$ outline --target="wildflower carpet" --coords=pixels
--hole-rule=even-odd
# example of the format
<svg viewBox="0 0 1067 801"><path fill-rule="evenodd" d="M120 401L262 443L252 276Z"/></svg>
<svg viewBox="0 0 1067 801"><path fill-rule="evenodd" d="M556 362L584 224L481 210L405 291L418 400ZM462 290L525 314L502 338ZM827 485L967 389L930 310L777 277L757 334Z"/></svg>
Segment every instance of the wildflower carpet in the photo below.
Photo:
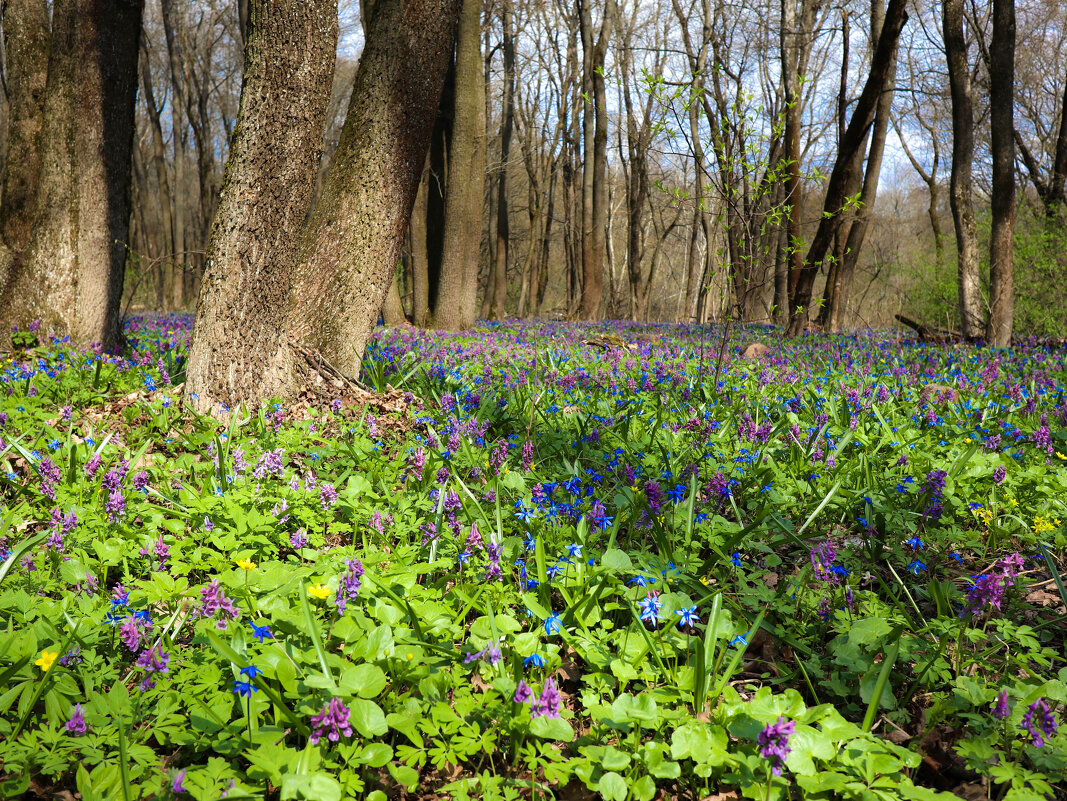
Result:
<svg viewBox="0 0 1067 801"><path fill-rule="evenodd" d="M738 355L759 330L616 324L512 323L452 336L401 329L379 331L365 358L364 381L397 399L388 409L332 397L232 411L227 422L193 413L180 400L190 319L144 315L127 321L128 355L80 352L26 330L0 368L0 791L4 797L301 799L386 798L822 799L1067 798L1065 531L1067 408L1065 355L1032 344L1006 351L928 346L877 337L813 337L778 344L753 362Z"/></svg>

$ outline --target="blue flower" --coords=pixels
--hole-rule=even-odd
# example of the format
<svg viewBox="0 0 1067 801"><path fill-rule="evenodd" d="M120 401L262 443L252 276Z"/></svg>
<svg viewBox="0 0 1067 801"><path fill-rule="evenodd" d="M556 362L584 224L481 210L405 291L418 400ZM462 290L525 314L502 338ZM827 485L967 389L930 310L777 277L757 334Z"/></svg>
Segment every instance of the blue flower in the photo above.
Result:
<svg viewBox="0 0 1067 801"><path fill-rule="evenodd" d="M553 612L549 616L544 622L543 626L546 636L561 631L561 623L559 615Z"/></svg>
<svg viewBox="0 0 1067 801"><path fill-rule="evenodd" d="M458 555L458 562L461 566L467 563L470 559L472 555L470 551L468 550L463 552Z"/></svg>
<svg viewBox="0 0 1067 801"><path fill-rule="evenodd" d="M245 667L240 670L240 673L250 678L254 678L257 676L262 674L262 671L253 665L248 665L250 666Z"/></svg>
<svg viewBox="0 0 1067 801"><path fill-rule="evenodd" d="M582 544L573 543L567 547L568 556L572 558L579 559L582 557Z"/></svg>
<svg viewBox="0 0 1067 801"><path fill-rule="evenodd" d="M234 681L234 692L241 696L250 697L252 693L258 691L258 688L253 685L250 681Z"/></svg>
<svg viewBox="0 0 1067 801"><path fill-rule="evenodd" d="M742 560L738 551L734 551L731 556L730 561L732 565L738 566L742 566L743 564Z"/></svg>
<svg viewBox="0 0 1067 801"><path fill-rule="evenodd" d="M918 550L923 549L924 545L919 536L915 534L911 539L907 540L906 544L914 550Z"/></svg>
<svg viewBox="0 0 1067 801"><path fill-rule="evenodd" d="M697 608L695 605L690 607L681 609L674 613L680 617L679 624L679 627L686 626L692 626L699 622L699 618L697 614Z"/></svg>
<svg viewBox="0 0 1067 801"><path fill-rule="evenodd" d="M667 496L676 504L680 503L685 498L686 487L682 484L676 484L672 489L667 492Z"/></svg>
<svg viewBox="0 0 1067 801"><path fill-rule="evenodd" d="M728 642L728 646L734 647L747 646L747 637L743 634L737 636Z"/></svg>
<svg viewBox="0 0 1067 801"><path fill-rule="evenodd" d="M273 638L273 635L270 629L269 625L257 626L249 622L253 632L253 635L261 644L265 638Z"/></svg>
<svg viewBox="0 0 1067 801"><path fill-rule="evenodd" d="M640 619L651 624L654 629L658 623L659 615L662 607L662 603L655 595L650 595L639 601L640 613Z"/></svg>
<svg viewBox="0 0 1067 801"><path fill-rule="evenodd" d="M630 579L627 584L631 586L635 586L644 587L651 583L654 583L655 579L645 576L639 575Z"/></svg>
<svg viewBox="0 0 1067 801"><path fill-rule="evenodd" d="M922 562L918 560L914 560L907 566L907 570L917 576L922 571L927 570L927 566Z"/></svg>
<svg viewBox="0 0 1067 801"><path fill-rule="evenodd" d="M529 551L533 551L536 546L536 539L532 535L528 534L527 539L523 543L525 550Z"/></svg>
<svg viewBox="0 0 1067 801"><path fill-rule="evenodd" d="M543 657L539 653L535 653L524 658L523 663L525 667L545 668L546 663Z"/></svg>

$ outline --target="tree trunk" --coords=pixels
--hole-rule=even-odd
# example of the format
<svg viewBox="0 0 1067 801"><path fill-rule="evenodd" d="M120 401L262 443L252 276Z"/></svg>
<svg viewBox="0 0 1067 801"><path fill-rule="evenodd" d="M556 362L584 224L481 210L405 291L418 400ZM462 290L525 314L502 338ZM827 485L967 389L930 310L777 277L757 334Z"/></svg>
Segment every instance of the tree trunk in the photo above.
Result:
<svg viewBox="0 0 1067 801"><path fill-rule="evenodd" d="M1014 305L1014 278L1013 245L1015 213L1014 134L1014 55L1016 30L1014 0L993 0L993 32L990 47L990 112L992 171L992 226L990 242L990 313L986 329L986 339L997 347L1007 347L1011 345Z"/></svg>
<svg viewBox="0 0 1067 801"><path fill-rule="evenodd" d="M186 390L197 410L214 411L220 403L231 408L266 397L270 361L278 349L297 255L295 247L311 205L314 180L322 146L326 111L333 76L338 25L336 0L252 0L245 47L246 61L240 107L215 218L207 248L208 258L189 359Z"/></svg>
<svg viewBox="0 0 1067 801"><path fill-rule="evenodd" d="M306 227L286 327L291 339L319 352L333 367L350 376L359 375L363 352L401 252L429 143L455 36L461 0L377 0L355 79L348 113L321 198ZM476 116L473 124L457 119L456 134L473 129L483 149L482 163L476 168L451 160L456 175L469 175L471 180L462 183L473 185L480 209L484 171L484 100L479 98L462 112ZM465 21L476 28L474 41L479 44L480 5ZM279 391L285 396L294 392L291 373ZM482 79L480 58L473 58L473 70L480 86ZM275 362L284 367L284 352Z"/></svg>
<svg viewBox="0 0 1067 801"><path fill-rule="evenodd" d="M945 0L943 7L943 29L946 51L952 107L953 150L950 178L950 205L956 234L958 299L962 335L969 340L974 340L983 335L977 233L973 199L972 165L974 160L974 119L969 60L963 27L964 11L964 0Z"/></svg>
<svg viewBox="0 0 1067 801"><path fill-rule="evenodd" d="M431 175L427 158L412 211L409 230L412 284L412 319L415 326L425 327L429 318L430 302L430 284L428 268L427 228L428 198L431 188Z"/></svg>
<svg viewBox="0 0 1067 801"><path fill-rule="evenodd" d="M802 207L800 168L801 103L798 69L796 0L781 0L781 64L785 111L783 159L786 174L785 187L787 210L787 242L786 253L789 301L792 303L804 262L800 252Z"/></svg>
<svg viewBox="0 0 1067 801"><path fill-rule="evenodd" d="M446 187L444 233L437 301L434 307L433 327L446 330L462 330L474 324L477 313L477 298L486 157L485 85L481 58L481 20L482 0L462 0L462 11L456 35L455 88L455 106Z"/></svg>
<svg viewBox="0 0 1067 801"><path fill-rule="evenodd" d="M143 94L152 139L151 148L151 160L158 184L158 199L163 238L161 245L157 270L159 274L157 301L161 309L164 307L165 275L171 273L174 255L171 249L173 245L173 212L171 192L166 162L166 154L161 117L161 110L156 104L147 50L142 43L141 72Z"/></svg>
<svg viewBox="0 0 1067 801"><path fill-rule="evenodd" d="M407 324L407 320L399 287L398 278L394 270L393 279L390 284L381 311L383 324L388 327L394 327Z"/></svg>
<svg viewBox="0 0 1067 801"><path fill-rule="evenodd" d="M615 13L615 0L606 0L603 19L599 31L594 38L590 0L579 0L578 5L583 52L583 87L586 99L582 117L583 160L582 179L582 215L581 238L582 287L580 307L580 314L583 319L596 320L601 313L607 209L607 116L604 68L608 40L610 39Z"/></svg>
<svg viewBox="0 0 1067 801"><path fill-rule="evenodd" d="M504 70L504 80L500 137L501 145L501 159L497 177L496 244L493 268L491 315L495 320L503 320L506 315L507 268L509 252L509 215L507 174L514 120L515 54L511 0L502 0L500 10L502 30L501 50Z"/></svg>
<svg viewBox="0 0 1067 801"><path fill-rule="evenodd" d="M130 216L131 162L137 77L137 59L143 1L61 0L53 5L52 32L41 142L41 164L32 240L24 264L12 273L0 315L4 323L40 319L48 332L69 334L74 343L84 346L97 343L110 352L121 344L120 303Z"/></svg>
<svg viewBox="0 0 1067 801"><path fill-rule="evenodd" d="M853 112L828 182L823 214L796 281L790 312L789 336L799 336L805 329L815 278L841 221L846 189L855 178L854 172L859 169L855 156L862 145L873 122L878 101L885 89L900 33L908 17L905 0L890 0L880 36L873 56L870 73Z"/></svg>
<svg viewBox="0 0 1067 801"><path fill-rule="evenodd" d="M49 12L46 0L8 0L4 5L3 20L6 52L8 100L7 141L8 154L0 181L0 241L17 254L21 253L29 242L33 221L41 161L40 133L42 128L48 69L49 45ZM0 296L5 283L5 269L0 262Z"/></svg>
<svg viewBox="0 0 1067 801"><path fill-rule="evenodd" d="M174 212L173 217L172 271L170 281L169 303L172 310L182 310L186 304L184 272L188 261L185 197L186 191L185 180L186 127L184 117L185 93L184 57L177 28L181 21L176 17L175 0L160 0L161 16L167 46L172 95L170 104L174 178L173 193Z"/></svg>
<svg viewBox="0 0 1067 801"><path fill-rule="evenodd" d="M845 249L837 266L834 289L828 316L828 331L838 331L842 329L856 267L876 202L881 169L893 101L893 85L896 75L897 49L894 44L891 56L892 62L886 79L887 87L878 98L860 199L860 206L847 233ZM883 0L872 0L872 41L877 41L881 36L881 15L873 12L880 9Z"/></svg>

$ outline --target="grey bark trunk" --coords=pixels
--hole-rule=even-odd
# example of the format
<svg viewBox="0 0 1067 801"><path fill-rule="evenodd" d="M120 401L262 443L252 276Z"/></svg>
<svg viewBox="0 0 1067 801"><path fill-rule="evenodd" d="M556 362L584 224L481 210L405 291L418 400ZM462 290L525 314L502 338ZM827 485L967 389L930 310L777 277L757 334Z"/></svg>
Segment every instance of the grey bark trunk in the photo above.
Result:
<svg viewBox="0 0 1067 801"><path fill-rule="evenodd" d="M510 0L502 0L500 13L502 30L501 52L504 70L503 105L500 135L501 147L501 159L497 179L496 241L493 269L491 312L493 319L502 320L506 317L507 269L509 253L509 214L507 173L514 119L515 57L512 12Z"/></svg>
<svg viewBox="0 0 1067 801"><path fill-rule="evenodd" d="M482 0L462 0L462 10L456 35L455 101L445 200L445 219L437 300L434 309L433 327L447 330L459 330L472 326L476 318L480 244L481 243L486 154L485 88L481 52L481 20Z"/></svg>
<svg viewBox="0 0 1067 801"><path fill-rule="evenodd" d="M963 27L964 13L964 0L945 0L943 7L943 32L946 49L952 108L953 147L950 180L950 205L956 234L958 299L962 335L970 341L983 336L977 232L973 202L974 120L970 67Z"/></svg>
<svg viewBox="0 0 1067 801"><path fill-rule="evenodd" d="M990 312L986 330L986 340L998 347L1010 347L1013 325L1014 301L1014 278L1013 245L1015 214L1014 129L1014 55L1016 30L1014 0L993 0L993 30L990 48L990 111L992 171L992 226L990 242Z"/></svg>
<svg viewBox="0 0 1067 801"><path fill-rule="evenodd" d="M216 411L220 403L232 408L267 396L275 385L268 382L272 356L278 351L297 255L295 247L311 205L314 179L323 143L326 110L334 70L337 30L336 0L251 1L248 33L245 42L246 62L240 106L216 215L208 245L208 257L188 366L186 391L198 411Z"/></svg>

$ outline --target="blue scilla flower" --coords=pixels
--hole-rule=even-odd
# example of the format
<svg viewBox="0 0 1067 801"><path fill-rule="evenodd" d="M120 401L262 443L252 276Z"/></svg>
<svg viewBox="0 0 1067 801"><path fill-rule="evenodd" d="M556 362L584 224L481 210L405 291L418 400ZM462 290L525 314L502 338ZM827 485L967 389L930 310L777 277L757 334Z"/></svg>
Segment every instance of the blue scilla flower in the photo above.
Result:
<svg viewBox="0 0 1067 801"><path fill-rule="evenodd" d="M638 602L640 609L640 619L651 624L654 629L657 625L659 620L659 614L662 608L662 602L654 595L650 595Z"/></svg>
<svg viewBox="0 0 1067 801"><path fill-rule="evenodd" d="M582 544L573 543L568 546L567 551L568 556L576 559L580 559L582 555Z"/></svg>
<svg viewBox="0 0 1067 801"><path fill-rule="evenodd" d="M738 647L747 646L747 639L746 635L742 634L732 639L727 644L732 647Z"/></svg>
<svg viewBox="0 0 1067 801"><path fill-rule="evenodd" d="M907 570L917 576L921 572L927 570L927 566L922 562L918 560L914 560L907 566Z"/></svg>
<svg viewBox="0 0 1067 801"><path fill-rule="evenodd" d="M545 660L538 652L524 658L523 663L525 667L544 668L546 664Z"/></svg>
<svg viewBox="0 0 1067 801"><path fill-rule="evenodd" d="M250 622L254 637L261 643L267 638L273 638L273 635L270 629L269 625L257 626Z"/></svg>
<svg viewBox="0 0 1067 801"><path fill-rule="evenodd" d="M560 616L553 612L546 619L542 625L547 636L561 631L561 621Z"/></svg>
<svg viewBox="0 0 1067 801"><path fill-rule="evenodd" d="M679 627L686 626L692 626L699 622L699 618L697 614L697 608L695 605L678 610L674 613L680 618L678 623Z"/></svg>
<svg viewBox="0 0 1067 801"><path fill-rule="evenodd" d="M914 550L920 550L924 548L924 544L918 535L913 536L913 537L906 541L906 544Z"/></svg>
<svg viewBox="0 0 1067 801"><path fill-rule="evenodd" d="M734 551L731 556L730 560L731 564L739 567L743 565L743 562L738 551Z"/></svg>
<svg viewBox="0 0 1067 801"><path fill-rule="evenodd" d="M635 586L644 587L651 583L655 583L655 579L641 575L639 575L630 579L627 584L631 586Z"/></svg>

